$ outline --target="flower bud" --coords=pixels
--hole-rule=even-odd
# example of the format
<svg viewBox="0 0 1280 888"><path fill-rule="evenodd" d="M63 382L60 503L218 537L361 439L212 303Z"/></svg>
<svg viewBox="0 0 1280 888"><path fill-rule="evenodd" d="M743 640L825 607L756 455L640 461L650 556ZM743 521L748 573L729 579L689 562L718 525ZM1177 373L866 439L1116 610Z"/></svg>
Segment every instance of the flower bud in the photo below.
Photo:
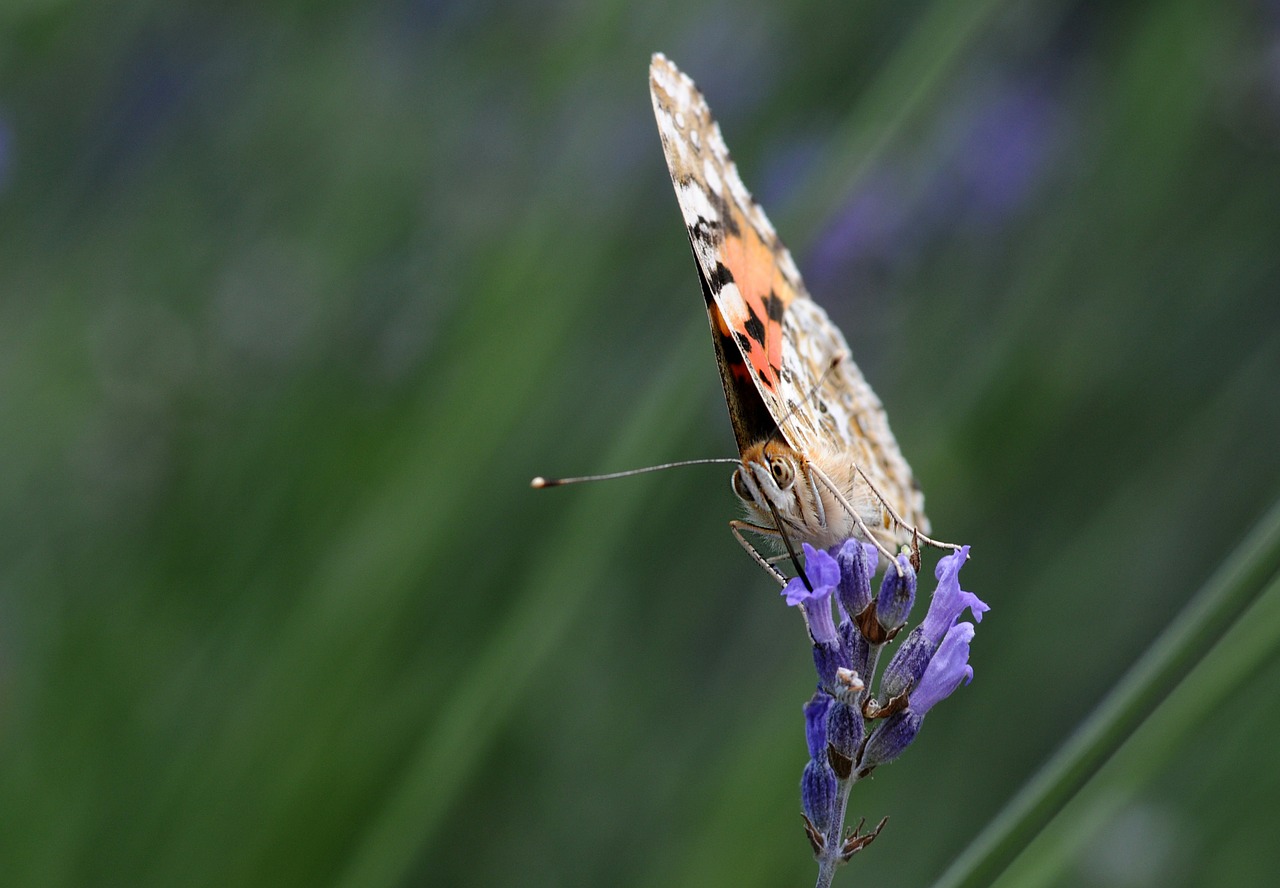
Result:
<svg viewBox="0 0 1280 888"><path fill-rule="evenodd" d="M810 823L823 835L829 829L834 816L837 790L836 776L827 762L816 758L806 765L802 774L801 787L803 810Z"/></svg>
<svg viewBox="0 0 1280 888"><path fill-rule="evenodd" d="M840 580L837 589L838 600L845 614L850 617L855 617L863 611L871 601L871 579L875 571L878 559L878 552L872 544L865 544L852 537L839 548L836 558L840 571Z"/></svg>
<svg viewBox="0 0 1280 888"><path fill-rule="evenodd" d="M915 627L901 643L885 670L880 682L879 693L884 703L912 689L925 671L934 652L934 643L927 636L922 627Z"/></svg>
<svg viewBox="0 0 1280 888"><path fill-rule="evenodd" d="M826 729L828 761L838 777L845 780L850 775L853 763L864 735L864 727L861 713L847 703L836 701L828 708Z"/></svg>
<svg viewBox="0 0 1280 888"><path fill-rule="evenodd" d="M891 633L906 622L914 601L917 585L917 578L907 555L898 555L896 568L892 565L886 569L880 590L876 600L876 616L885 632Z"/></svg>
<svg viewBox="0 0 1280 888"><path fill-rule="evenodd" d="M804 707L804 713L806 724L806 737L810 758L819 760L825 756L826 742L826 720L828 708L832 702L832 697L821 691L817 691Z"/></svg>
<svg viewBox="0 0 1280 888"><path fill-rule="evenodd" d="M863 676L867 675L869 662L870 646L867 640L852 622L844 621L839 625L838 630L841 646L844 651L849 662L849 668Z"/></svg>
<svg viewBox="0 0 1280 888"><path fill-rule="evenodd" d="M923 717L909 709L897 713L885 719L869 738L858 763L859 773L863 774L878 766L892 761L900 755L916 737Z"/></svg>

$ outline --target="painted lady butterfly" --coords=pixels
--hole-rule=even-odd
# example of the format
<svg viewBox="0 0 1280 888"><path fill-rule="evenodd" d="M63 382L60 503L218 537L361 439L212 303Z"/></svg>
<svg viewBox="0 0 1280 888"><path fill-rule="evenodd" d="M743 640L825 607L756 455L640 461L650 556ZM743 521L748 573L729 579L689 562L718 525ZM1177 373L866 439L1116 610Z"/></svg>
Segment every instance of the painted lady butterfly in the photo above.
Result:
<svg viewBox="0 0 1280 888"><path fill-rule="evenodd" d="M782 576L741 533L745 530L782 542L799 570L792 542L828 548L855 536L875 543L892 560L891 548L909 544L918 562L918 541L943 546L928 538L923 495L889 427L883 406L854 363L843 335L808 294L792 258L759 205L744 186L706 102L694 83L661 54L653 55L650 72L651 95L664 152L697 264L727 405L741 457L731 485L752 520L730 522L735 536L757 561L782 582Z"/></svg>

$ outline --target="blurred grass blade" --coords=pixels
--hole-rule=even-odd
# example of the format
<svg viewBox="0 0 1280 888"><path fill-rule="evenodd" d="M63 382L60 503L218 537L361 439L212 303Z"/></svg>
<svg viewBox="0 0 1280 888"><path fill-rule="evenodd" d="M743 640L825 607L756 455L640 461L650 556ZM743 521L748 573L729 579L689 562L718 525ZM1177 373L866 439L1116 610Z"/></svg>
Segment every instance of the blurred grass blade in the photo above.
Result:
<svg viewBox="0 0 1280 888"><path fill-rule="evenodd" d="M1135 794L1169 765L1174 757L1188 748L1188 738L1222 707L1224 701L1239 699L1251 681L1280 655L1280 575L1275 575L1255 603L1242 614L1180 686L1146 719L1134 736L1091 783L1034 843L1003 874L995 885L1025 887L1055 884L1076 854L1130 802Z"/></svg>
<svg viewBox="0 0 1280 888"><path fill-rule="evenodd" d="M639 511L648 498L643 485L586 485L574 491L576 500L564 522L526 574L533 581L512 595L513 608L476 656L467 682L453 691L432 726L421 739L404 773L356 846L338 885L355 887L401 884L417 857L430 845L449 810L475 775L505 719L524 700L524 692L546 658L555 652L606 573L608 558L624 534L639 521ZM668 425L687 426L702 403L698 389L679 384L691 374L693 361L703 356L691 340L705 337L702 326L690 324L641 404L637 404L602 466L634 465L660 452L662 431ZM583 539L593 540L590 549L576 544Z"/></svg>
<svg viewBox="0 0 1280 888"><path fill-rule="evenodd" d="M981 0L968 3L933 3L926 7L885 67L834 136L819 174L791 201L790 206L804 208L803 218L787 221L787 229L796 243L811 243L849 197L862 177L898 140L910 121L945 94L943 86L995 16L1005 8L1007 0Z"/></svg>
<svg viewBox="0 0 1280 888"><path fill-rule="evenodd" d="M933 888L964 888L990 884L1117 750L1232 624L1233 619L1251 605L1280 566L1280 502L1272 507L1236 551L1226 558L1205 586L1182 611L1090 717L941 876Z"/></svg>

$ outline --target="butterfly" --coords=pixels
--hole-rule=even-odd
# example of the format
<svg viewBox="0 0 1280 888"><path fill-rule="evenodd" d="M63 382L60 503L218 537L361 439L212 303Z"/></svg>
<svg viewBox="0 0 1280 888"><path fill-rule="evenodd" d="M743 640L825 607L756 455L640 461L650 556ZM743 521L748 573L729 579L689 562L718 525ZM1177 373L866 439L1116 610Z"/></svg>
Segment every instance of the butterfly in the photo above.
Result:
<svg viewBox="0 0 1280 888"><path fill-rule="evenodd" d="M764 212L745 187L704 98L690 78L659 52L650 61L650 93L665 156L697 265L726 402L740 456L732 477L732 489L745 508L748 520L729 523L736 538L757 561L783 583L782 574L743 535L743 530L782 544L802 578L803 569L794 551L797 542L828 549L854 537L873 543L893 562L896 547L909 546L918 569L920 541L950 548L931 539L921 490L890 429L884 408L854 362L844 336L807 292L793 259Z"/></svg>

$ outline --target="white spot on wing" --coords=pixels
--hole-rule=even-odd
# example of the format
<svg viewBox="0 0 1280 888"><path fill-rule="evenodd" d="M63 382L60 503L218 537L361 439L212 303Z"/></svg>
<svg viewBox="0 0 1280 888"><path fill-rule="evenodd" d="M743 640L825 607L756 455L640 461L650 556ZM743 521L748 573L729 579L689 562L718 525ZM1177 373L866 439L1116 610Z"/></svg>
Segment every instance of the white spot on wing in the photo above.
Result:
<svg viewBox="0 0 1280 888"><path fill-rule="evenodd" d="M719 175L711 159L709 158L703 162L703 174L709 190L714 193L719 193L724 189Z"/></svg>
<svg viewBox="0 0 1280 888"><path fill-rule="evenodd" d="M659 114L657 117L661 135L663 136L664 146L675 145L679 145L681 140L681 135L675 127L671 118L665 114Z"/></svg>
<svg viewBox="0 0 1280 888"><path fill-rule="evenodd" d="M719 215L709 200L704 190L695 181L691 183L677 187L679 202L686 224L691 227L696 224L699 217L712 221L719 221Z"/></svg>
<svg viewBox="0 0 1280 888"><path fill-rule="evenodd" d="M723 315L732 327L739 328L745 324L748 318L748 310L739 290L733 281L727 281L719 292L719 298L717 302L721 309Z"/></svg>

